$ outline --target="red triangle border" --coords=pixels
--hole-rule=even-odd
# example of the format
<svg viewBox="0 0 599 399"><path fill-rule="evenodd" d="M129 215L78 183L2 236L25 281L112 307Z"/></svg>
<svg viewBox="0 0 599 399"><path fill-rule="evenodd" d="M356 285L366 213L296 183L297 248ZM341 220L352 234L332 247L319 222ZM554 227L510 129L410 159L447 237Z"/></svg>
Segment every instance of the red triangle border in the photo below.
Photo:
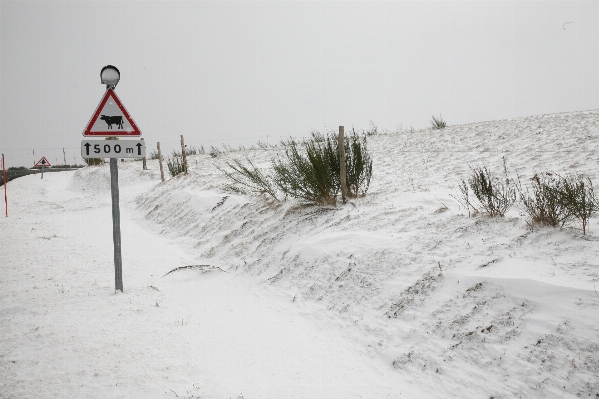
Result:
<svg viewBox="0 0 599 399"><path fill-rule="evenodd" d="M51 166L51 165L47 159L45 158L47 157L43 157L33 166L36 167L42 167ZM40 163L44 160L45 160L47 164L42 164Z"/></svg>
<svg viewBox="0 0 599 399"><path fill-rule="evenodd" d="M83 136L88 137L124 137L122 136L133 137L141 136L141 132L134 121L130 116L113 89L107 89L107 90L86 127L83 132ZM95 131L91 133L91 130L96 122L109 97L111 96L133 129L133 132L129 132L114 130Z"/></svg>

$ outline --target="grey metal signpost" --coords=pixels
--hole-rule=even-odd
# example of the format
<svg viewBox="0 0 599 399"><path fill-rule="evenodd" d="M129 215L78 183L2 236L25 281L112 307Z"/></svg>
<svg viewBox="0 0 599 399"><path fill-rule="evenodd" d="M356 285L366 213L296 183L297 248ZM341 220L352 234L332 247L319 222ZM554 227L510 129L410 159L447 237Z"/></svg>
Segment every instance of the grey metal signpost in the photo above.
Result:
<svg viewBox="0 0 599 399"><path fill-rule="evenodd" d="M110 158L111 193L112 201L113 238L114 250L115 278L115 290L119 290L123 293L122 267L121 244L120 219L119 194L118 179L118 165L117 158ZM112 140L117 140L113 136Z"/></svg>
<svg viewBox="0 0 599 399"><path fill-rule="evenodd" d="M141 140L130 140L118 141L117 137L138 137L142 134L114 92L114 90L120 79L120 73L116 67L109 65L101 69L101 83L106 85L106 92L99 105L83 133L84 137L109 137L108 141L102 140L82 140L81 153L84 158L110 158L111 195L112 201L113 238L114 252L115 278L115 291L123 291L121 243L119 196L118 175L118 158L138 158L145 157L145 143Z"/></svg>
<svg viewBox="0 0 599 399"><path fill-rule="evenodd" d="M119 188L118 185L118 163L116 158L110 157L110 164L111 188L112 210L113 232L114 260L115 270L115 291L119 290L123 293L122 268L121 241L120 222ZM106 66L101 71L101 83L106 84L107 90L114 89L120 79L120 73L116 67ZM111 137L110 140L116 140L116 137Z"/></svg>

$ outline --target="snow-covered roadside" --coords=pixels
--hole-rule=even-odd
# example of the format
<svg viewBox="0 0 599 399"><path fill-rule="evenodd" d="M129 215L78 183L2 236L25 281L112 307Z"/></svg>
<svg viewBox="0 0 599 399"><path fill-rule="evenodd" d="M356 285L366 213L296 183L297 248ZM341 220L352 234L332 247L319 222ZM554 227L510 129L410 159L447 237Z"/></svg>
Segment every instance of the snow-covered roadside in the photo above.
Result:
<svg viewBox="0 0 599 399"><path fill-rule="evenodd" d="M584 172L599 184L599 111L589 111L449 127L442 131L423 131L373 136L368 141L374 160L374 179L367 196L336 208L304 207L293 201L278 204L257 196L242 196L224 189L225 181L217 168L241 153L190 157L191 173L159 183L156 161L149 162L150 171L142 172L139 163L120 163L125 294L114 295L108 167L88 168L72 173L58 173L40 180L30 176L10 182L11 218L1 220L0 323L0 397L139 397L264 398L358 398L401 397L536 398L599 397L599 218L592 219L587 237L576 228L528 230L518 205L503 218L467 217L454 199L456 178L465 177L469 165L487 164L497 171L505 155L508 167L525 180L537 171ZM248 151L251 158L265 166L278 149ZM221 268L205 273L190 269L163 276L173 268L188 265L208 265Z"/></svg>
<svg viewBox="0 0 599 399"><path fill-rule="evenodd" d="M398 395L412 397L423 390L396 378L390 364L385 367L338 331L311 322L307 309L298 309L290 298L282 300L256 281L218 270L205 273L189 270L165 274L176 267L196 264L196 259L175 240L150 232L132 209L131 199L156 184L156 172L139 172L134 164L120 164L121 180L124 294L114 294L110 200L107 190L107 168L89 168L82 171L20 178L10 184L11 216L0 220L2 274L0 278L0 398L52 398L63 397L98 398L172 398L181 397L214 398L299 398L394 397Z"/></svg>
<svg viewBox="0 0 599 399"><path fill-rule="evenodd" d="M297 302L321 307L310 317L335 329L341 328L347 336L397 370L397 378L406 377L444 397L542 397L593 396L599 394L599 335L597 321L599 269L598 218L591 220L592 232L584 237L578 229L527 228L521 205L517 205L503 218L467 217L454 198L458 178L466 178L469 166L484 164L501 173L504 156L510 173L520 175L525 185L535 172L584 173L599 183L599 111L586 111L448 127L442 131L427 130L369 137L369 143L374 159L374 180L368 196L332 210L299 206L294 201L277 204L264 199L223 191L224 180L214 165L223 167L231 156L244 158L239 152L215 158L203 156L191 157L192 173L157 186L137 200L141 211L163 234L183 238L199 262L233 268L262 279ZM248 151L255 163L266 166L278 149Z"/></svg>

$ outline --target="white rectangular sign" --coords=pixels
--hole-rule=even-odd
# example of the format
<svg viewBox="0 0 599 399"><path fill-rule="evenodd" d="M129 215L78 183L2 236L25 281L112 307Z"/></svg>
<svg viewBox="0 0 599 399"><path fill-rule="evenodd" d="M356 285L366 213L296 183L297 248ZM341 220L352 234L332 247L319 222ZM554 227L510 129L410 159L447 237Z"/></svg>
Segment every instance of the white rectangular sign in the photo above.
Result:
<svg viewBox="0 0 599 399"><path fill-rule="evenodd" d="M81 143L81 154L83 158L142 158L146 157L145 144L144 140L83 140Z"/></svg>

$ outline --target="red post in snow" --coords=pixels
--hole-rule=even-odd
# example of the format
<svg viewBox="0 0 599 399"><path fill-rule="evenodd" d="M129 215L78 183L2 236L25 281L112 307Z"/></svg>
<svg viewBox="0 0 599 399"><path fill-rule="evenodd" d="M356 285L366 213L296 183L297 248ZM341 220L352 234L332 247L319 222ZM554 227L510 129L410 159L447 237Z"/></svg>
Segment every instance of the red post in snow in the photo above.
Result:
<svg viewBox="0 0 599 399"><path fill-rule="evenodd" d="M8 210L7 193L7 189L6 187L7 183L6 170L5 165L4 154L2 154L2 162L3 176L3 180L5 196L5 207L6 217L8 217Z"/></svg>

